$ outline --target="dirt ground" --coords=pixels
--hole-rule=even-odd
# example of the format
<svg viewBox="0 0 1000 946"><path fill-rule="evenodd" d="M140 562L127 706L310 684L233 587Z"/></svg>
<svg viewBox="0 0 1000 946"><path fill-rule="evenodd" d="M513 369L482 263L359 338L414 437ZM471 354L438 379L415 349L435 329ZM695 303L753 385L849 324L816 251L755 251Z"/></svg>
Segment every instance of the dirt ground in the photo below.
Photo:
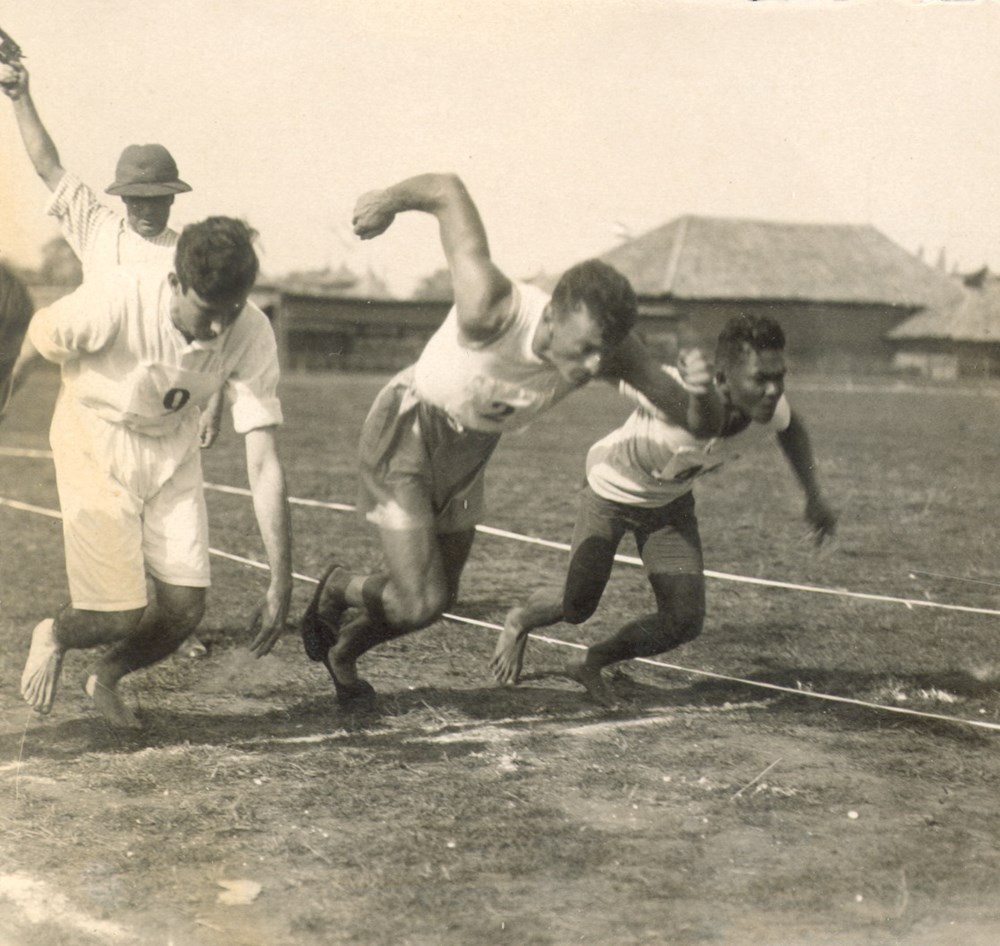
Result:
<svg viewBox="0 0 1000 946"><path fill-rule="evenodd" d="M71 692L49 722L28 719L5 686L2 779L5 785L2 941L12 944L158 943L191 946L333 943L466 944L849 944L992 945L1000 932L996 794L999 769L994 739L951 724L900 724L867 711L830 713L792 696L766 700L744 689L694 683L643 668L615 680L633 708L613 715L589 706L557 671L564 656L556 646L537 659L541 669L515 691L470 684L453 658L472 649L485 656L490 636L470 642L468 629L447 627L418 643L396 645L372 661L371 677L383 692L381 711L352 718L335 709L321 672L303 679L289 651L250 666L246 653L215 640L210 660L170 663L154 671L156 692L140 696L149 730L127 741L86 716L83 700ZM260 886L250 903L225 904L224 880ZM420 668L418 688L403 684L414 664ZM230 695L235 679L245 680L241 698Z"/></svg>
<svg viewBox="0 0 1000 946"><path fill-rule="evenodd" d="M211 655L199 661L176 657L122 684L148 728L124 737L94 719L79 688L88 655L70 653L57 705L49 719L36 718L19 699L18 680L31 627L64 593L59 522L43 515L0 506L5 541L0 566L0 791L0 942L5 946L306 946L332 944L404 946L688 946L991 946L1000 941L1000 829L998 736L989 730L808 698L809 689L993 724L1000 721L1000 673L995 659L995 620L867 605L713 582L706 634L673 656L679 664L765 680L804 692L779 693L648 665L633 665L613 682L632 705L613 714L592 705L560 671L573 646L602 634L649 596L640 573L617 572L601 613L584 628L557 627L529 646L525 680L514 690L494 687L486 667L505 605L559 567L559 557L482 536L470 562L460 613L487 626L442 624L369 654L362 669L380 692L378 711L351 715L337 708L324 669L306 661L293 630L263 661L248 656L242 622L262 587L260 574L234 561L216 560L211 606L202 633ZM832 559L811 559L752 515L723 535L715 530L730 494L706 494L704 529L712 566L865 590L888 589L886 576L917 566L920 547L952 557L992 542L992 519L923 482L928 463L901 464L892 474L900 504L875 522L856 511L878 508L886 478L866 483L858 474L867 446L838 436L854 422L840 402L825 416L818 398L810 415L830 458L826 478L843 498L850 484L856 524L845 516L841 549ZM325 528L315 510L296 509L296 571L316 576L333 536L352 557L372 554L362 531L346 517ZM288 452L294 494L349 499L350 462L293 441ZM521 495L503 491L492 524L564 539L568 506L528 507L547 474L539 468ZM211 498L215 547L259 559L248 503L237 495ZM35 461L0 455L0 494L52 509L51 470ZM44 449L44 425L13 416L2 432L6 446ZM209 461L208 479L240 485L238 444L230 438ZM526 439L497 461L501 476L538 450ZM957 483L988 507L997 486ZM303 580L296 587L293 611L300 614L313 587ZM536 434L554 439L564 429L586 444L566 419ZM370 398L366 389L341 422L351 425ZM317 384L303 382L289 402L300 405ZM596 405L582 400L575 422ZM857 407L874 424L871 401Z"/></svg>

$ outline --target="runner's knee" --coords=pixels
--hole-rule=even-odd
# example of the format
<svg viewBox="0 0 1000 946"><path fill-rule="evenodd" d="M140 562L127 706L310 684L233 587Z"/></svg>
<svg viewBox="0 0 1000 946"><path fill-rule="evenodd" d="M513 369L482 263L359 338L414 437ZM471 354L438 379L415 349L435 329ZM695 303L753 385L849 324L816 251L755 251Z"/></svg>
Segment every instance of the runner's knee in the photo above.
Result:
<svg viewBox="0 0 1000 946"><path fill-rule="evenodd" d="M449 591L445 586L436 584L425 588L408 590L394 589L392 596L391 607L386 610L393 626L400 630L407 631L419 630L433 623L441 617L449 603Z"/></svg>
<svg viewBox="0 0 1000 946"><path fill-rule="evenodd" d="M704 622L704 608L690 607L691 608L674 609L670 617L660 614L664 636L669 637L678 644L690 642L699 636L703 628Z"/></svg>
<svg viewBox="0 0 1000 946"><path fill-rule="evenodd" d="M572 624L580 624L591 618L596 610L599 599L588 596L581 598L566 596L563 601L563 621Z"/></svg>
<svg viewBox="0 0 1000 946"><path fill-rule="evenodd" d="M203 618L205 611L205 597L203 589L192 589L192 594L175 594L158 596L156 605L160 613L162 623L176 630L182 640L187 637L190 632Z"/></svg>
<svg viewBox="0 0 1000 946"><path fill-rule="evenodd" d="M705 616L705 604L703 586L699 583L685 583L681 586L675 587L674 592L666 596L657 594L657 619L664 637L677 644L687 643L699 636L703 628Z"/></svg>

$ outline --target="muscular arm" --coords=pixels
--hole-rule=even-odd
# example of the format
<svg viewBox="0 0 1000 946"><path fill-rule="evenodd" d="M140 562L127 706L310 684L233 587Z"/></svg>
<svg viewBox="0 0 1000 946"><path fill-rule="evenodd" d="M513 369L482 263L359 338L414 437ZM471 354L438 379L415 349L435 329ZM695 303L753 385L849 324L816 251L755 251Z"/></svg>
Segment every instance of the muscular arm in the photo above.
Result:
<svg viewBox="0 0 1000 946"><path fill-rule="evenodd" d="M471 340L483 340L494 336L509 313L512 284L491 260L485 229L476 207L463 183L456 175L431 173L409 178L381 191L371 191L358 199L353 220L355 232L363 239L371 239L387 230L398 212L419 211L433 215L438 220L440 237L452 278L455 301L460 327Z"/></svg>
<svg viewBox="0 0 1000 946"><path fill-rule="evenodd" d="M13 66L0 66L0 85L13 103L14 112L25 149L36 171L50 191L54 191L64 173L56 147L41 120L30 94L28 71L21 64Z"/></svg>
<svg viewBox="0 0 1000 946"><path fill-rule="evenodd" d="M604 373L609 380L623 380L640 392L673 423L684 427L697 437L713 437L721 431L723 419L723 406L721 398L712 383L706 365L703 382L693 386L699 390L689 390L663 371L660 365L633 331L606 359Z"/></svg>
<svg viewBox="0 0 1000 946"><path fill-rule="evenodd" d="M249 431L245 437L247 468L254 509L270 568L270 583L264 599L254 616L260 619L260 627L250 645L251 651L258 657L268 654L283 631L289 609L292 589L291 568L291 530L284 473L277 453L274 427L265 427Z"/></svg>
<svg viewBox="0 0 1000 946"><path fill-rule="evenodd" d="M826 538L835 535L837 514L828 506L820 488L815 469L815 461L808 433L800 417L793 410L789 426L777 435L778 443L806 497L805 517L810 524L815 539L818 545Z"/></svg>

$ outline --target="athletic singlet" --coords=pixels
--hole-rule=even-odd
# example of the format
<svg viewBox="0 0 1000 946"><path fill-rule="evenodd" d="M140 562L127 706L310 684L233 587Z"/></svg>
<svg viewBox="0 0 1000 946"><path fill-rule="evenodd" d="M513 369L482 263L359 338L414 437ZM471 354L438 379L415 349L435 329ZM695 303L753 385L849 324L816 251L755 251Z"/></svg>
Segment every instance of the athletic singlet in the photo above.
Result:
<svg viewBox="0 0 1000 946"><path fill-rule="evenodd" d="M734 435L703 439L697 438L686 429L671 423L639 392L622 382L620 386L621 393L639 405L623 424L591 447L586 462L588 484L596 494L607 500L640 507L663 506L690 491L696 478L718 469L726 462L737 460L742 451L768 434L785 430L790 423L791 409L783 394L770 422L764 424L752 423ZM680 373L673 366L663 366L663 370L681 383Z"/></svg>
<svg viewBox="0 0 1000 946"><path fill-rule="evenodd" d="M494 433L523 427L578 386L564 378L552 364L538 357L532 350L532 341L550 297L535 286L514 284L511 315L499 334L488 342L474 343L462 338L455 306L428 342L414 367L414 389L419 398L443 411L457 430L465 428Z"/></svg>

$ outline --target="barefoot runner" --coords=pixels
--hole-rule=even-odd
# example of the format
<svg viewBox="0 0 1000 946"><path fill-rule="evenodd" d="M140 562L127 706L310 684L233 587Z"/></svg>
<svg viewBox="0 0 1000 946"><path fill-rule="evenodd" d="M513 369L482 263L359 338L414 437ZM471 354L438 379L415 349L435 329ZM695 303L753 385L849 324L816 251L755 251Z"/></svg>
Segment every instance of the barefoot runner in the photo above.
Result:
<svg viewBox="0 0 1000 946"><path fill-rule="evenodd" d="M515 685L520 678L528 632L563 621L579 624L593 616L609 579L617 547L626 532L633 532L658 609L629 621L612 636L590 647L582 660L569 662L568 671L599 704L614 708L621 703L602 675L603 668L624 660L661 654L695 638L701 631L706 611L702 553L694 506L693 485L695 478L716 469L765 434L772 431L806 495L805 516L818 543L833 535L837 517L824 500L815 473L815 463L806 429L784 396L784 333L778 324L765 317L736 316L722 330L717 344L715 387L725 404L726 416L721 436L703 439L678 426L635 391L630 392L640 404L623 425L593 445L587 456L587 482L582 489L566 578L562 589L541 589L508 614L490 665L497 682ZM678 369L663 369L681 381L686 381L683 361Z"/></svg>
<svg viewBox="0 0 1000 946"><path fill-rule="evenodd" d="M94 191L74 174L64 170L56 145L42 122L30 92L29 72L21 61L7 65L0 63L0 86L11 100L24 147L35 171L52 194L45 211L57 219L62 235L81 262L84 280L117 267L160 265L164 274L172 267L178 233L168 225L175 196L192 190L179 176L177 165L169 151L160 144L130 145L120 154L115 180L104 192L121 198L126 213L116 213L99 200ZM213 397L200 417L201 446L210 447L218 436L222 406L221 394ZM193 636L179 650L186 656L197 657L208 653L204 644ZM30 363L26 358L18 370L23 374Z"/></svg>
<svg viewBox="0 0 1000 946"><path fill-rule="evenodd" d="M62 365L62 384L51 428L72 603L36 625L21 682L22 695L40 714L50 711L66 650L109 645L85 680L85 690L99 712L115 726L136 727L140 721L115 691L120 678L173 654L202 618L209 579L208 537L198 437L198 410L225 384L236 430L245 436L247 469L255 513L271 569L269 587L254 616L261 624L250 646L258 657L269 652L282 631L291 595L290 532L284 477L275 444L275 428L283 421L276 391L279 373L274 335L267 317L247 299L259 269L251 229L239 220L215 216L185 228L179 238L174 271L118 272L91 281L36 315L28 332L41 355ZM155 590L154 601L147 601L147 573Z"/></svg>

